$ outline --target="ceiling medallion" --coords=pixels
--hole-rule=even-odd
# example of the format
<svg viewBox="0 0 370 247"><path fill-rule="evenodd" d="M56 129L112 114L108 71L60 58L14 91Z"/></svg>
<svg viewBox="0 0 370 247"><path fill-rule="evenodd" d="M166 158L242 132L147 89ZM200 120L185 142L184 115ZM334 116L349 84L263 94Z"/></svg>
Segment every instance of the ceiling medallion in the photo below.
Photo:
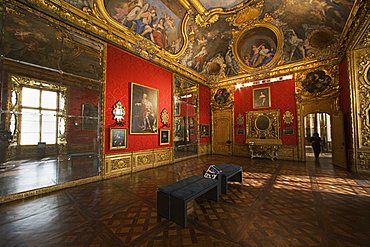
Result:
<svg viewBox="0 0 370 247"><path fill-rule="evenodd" d="M269 23L259 23L246 27L243 31L234 32L235 40L233 47L233 53L240 67L249 72L258 72L269 69L277 64L277 63L281 57L283 48L283 35L279 28Z"/></svg>
<svg viewBox="0 0 370 247"><path fill-rule="evenodd" d="M113 110L114 119L118 125L124 125L124 117L126 113L125 111L125 107L123 107L121 102L120 101L116 101L118 102L114 105Z"/></svg>

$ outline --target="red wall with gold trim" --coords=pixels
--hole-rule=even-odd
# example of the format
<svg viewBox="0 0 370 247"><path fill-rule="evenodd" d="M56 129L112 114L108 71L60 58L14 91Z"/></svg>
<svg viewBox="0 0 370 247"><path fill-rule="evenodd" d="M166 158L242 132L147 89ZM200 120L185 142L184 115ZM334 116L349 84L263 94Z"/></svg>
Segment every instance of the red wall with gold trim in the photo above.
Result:
<svg viewBox="0 0 370 247"><path fill-rule="evenodd" d="M159 146L159 134L129 134L130 124L130 99L131 95L130 88L132 82L159 90L158 101L158 127L161 128L162 124L160 118L160 114L164 107L168 110L169 116L172 116L172 73L165 69L111 45L108 45L107 52L106 87L105 104L105 122L104 126L105 132L105 153L110 154L160 148L172 146L172 144L165 146ZM112 113L113 107L118 100L121 101L126 110L125 121L125 126L128 130L128 148L121 150L109 150L109 139L110 127L116 126ZM170 118L170 126L172 127L171 117ZM172 129L170 135L172 138Z"/></svg>
<svg viewBox="0 0 370 247"><path fill-rule="evenodd" d="M251 87L245 87L235 90L234 99L234 108L235 144L244 144L246 139L245 135L237 135L237 129L239 128L237 125L237 118L239 113L241 113L244 119L244 124L241 128L246 128L246 112L250 111L280 109L280 134L282 141L284 145L297 145L297 116L296 112L295 89L295 83L294 79L290 79L292 80L287 80L273 83L260 85ZM270 87L271 107L265 108L253 109L253 89L261 88L264 87ZM283 115L285 111L289 111L293 113L294 119L294 123L290 126L285 126L283 119ZM283 129L287 127L291 127L295 130L293 135L283 135Z"/></svg>
<svg viewBox="0 0 370 247"><path fill-rule="evenodd" d="M199 118L199 127L203 124L208 124L211 126L211 105L210 107L211 101L211 91L208 87L201 85L199 85L199 113L200 111ZM210 136L208 137L199 137L200 139L200 143L204 144L205 143L211 143L211 127L210 128Z"/></svg>

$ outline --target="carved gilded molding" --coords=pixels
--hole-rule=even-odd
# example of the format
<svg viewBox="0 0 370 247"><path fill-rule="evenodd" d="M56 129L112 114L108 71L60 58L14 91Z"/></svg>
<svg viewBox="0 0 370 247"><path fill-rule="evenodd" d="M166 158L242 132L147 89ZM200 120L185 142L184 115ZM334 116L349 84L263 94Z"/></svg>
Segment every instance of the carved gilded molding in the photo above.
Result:
<svg viewBox="0 0 370 247"><path fill-rule="evenodd" d="M364 152L358 152L358 165L357 170L360 171L370 172L370 153Z"/></svg>
<svg viewBox="0 0 370 247"><path fill-rule="evenodd" d="M342 34L340 38L340 50L339 54L343 56L345 55L346 50L351 50L358 46L360 41L359 37L363 36L360 34L366 29L370 22L370 2L367 0L357 0L355 2L349 17L348 16L347 22L343 30Z"/></svg>
<svg viewBox="0 0 370 247"><path fill-rule="evenodd" d="M203 144L198 144L198 155L206 155L211 153L211 144L209 143L201 143Z"/></svg>
<svg viewBox="0 0 370 247"><path fill-rule="evenodd" d="M277 77L285 75L293 74L297 74L305 71L309 69L313 70L313 69L325 66L334 66L339 64L340 61L337 57L332 59L322 60L323 61L315 60L303 61L295 63L282 65L274 68L270 70L262 71L258 74L248 74L248 73L226 78L220 81L216 84L210 87L222 87L245 83L262 79Z"/></svg>
<svg viewBox="0 0 370 247"><path fill-rule="evenodd" d="M228 87L216 88L212 88L211 93L212 97L211 99L211 103L212 109L223 109L232 108L234 103L234 92L235 88L230 86Z"/></svg>
<svg viewBox="0 0 370 247"><path fill-rule="evenodd" d="M317 67L317 68L305 71L301 71L300 73L295 73L296 85L296 97L298 102L306 101L314 101L321 100L327 98L337 98L339 95L339 72L337 64L336 66L331 66Z"/></svg>
<svg viewBox="0 0 370 247"><path fill-rule="evenodd" d="M25 0L23 1L38 9L44 11L58 19L60 18L99 37L104 40L107 40L120 47L122 47L135 54L180 74L202 84L207 85L207 79L203 76L177 62L177 58L181 55L181 52L175 55L161 49L152 42L124 27L118 25L118 23L113 24L108 20L111 20L104 7L103 0L99 0L95 3L94 3L92 8L86 7L82 10L77 9L63 1L45 0ZM18 5L16 6L24 7L21 3L15 0L9 0L9 6ZM186 48L187 37L185 38L184 49ZM186 31L182 30L182 34L186 36ZM183 22L187 21L189 17L185 17Z"/></svg>
<svg viewBox="0 0 370 247"><path fill-rule="evenodd" d="M357 67L356 71L358 71L358 98L357 98L359 121L359 130L358 128L359 134L360 148L366 147L370 147L370 104L370 83L369 79L370 69L370 47L364 51L366 51L366 53L360 56L357 62Z"/></svg>

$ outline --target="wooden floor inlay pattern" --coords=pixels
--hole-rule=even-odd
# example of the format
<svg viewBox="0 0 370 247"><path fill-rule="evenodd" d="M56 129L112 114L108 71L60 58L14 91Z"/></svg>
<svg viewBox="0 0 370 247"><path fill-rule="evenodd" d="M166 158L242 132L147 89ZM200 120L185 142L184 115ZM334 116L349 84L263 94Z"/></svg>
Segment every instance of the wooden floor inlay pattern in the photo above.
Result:
<svg viewBox="0 0 370 247"><path fill-rule="evenodd" d="M161 246L288 246L324 246L329 247L370 246L370 182L366 178L332 166L329 159L322 159L320 163L310 162L305 163L243 158L239 157L214 155L196 158L112 179L63 190L46 195L6 204L0 205L0 246ZM234 164L243 166L243 184L230 183L228 193L221 196L219 203L200 198L194 202L187 229L167 220L157 216L156 201L156 189L191 175L200 175L211 164L224 164Z"/></svg>

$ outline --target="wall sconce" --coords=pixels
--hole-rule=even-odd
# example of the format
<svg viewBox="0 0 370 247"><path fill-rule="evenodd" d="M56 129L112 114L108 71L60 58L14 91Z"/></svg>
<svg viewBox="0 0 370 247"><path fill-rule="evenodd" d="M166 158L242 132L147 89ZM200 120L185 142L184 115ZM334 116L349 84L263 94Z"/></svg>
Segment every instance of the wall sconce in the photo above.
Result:
<svg viewBox="0 0 370 247"><path fill-rule="evenodd" d="M123 107L121 102L119 101L114 105L113 110L114 119L118 125L124 125L124 117L126 113L125 111L125 107Z"/></svg>

